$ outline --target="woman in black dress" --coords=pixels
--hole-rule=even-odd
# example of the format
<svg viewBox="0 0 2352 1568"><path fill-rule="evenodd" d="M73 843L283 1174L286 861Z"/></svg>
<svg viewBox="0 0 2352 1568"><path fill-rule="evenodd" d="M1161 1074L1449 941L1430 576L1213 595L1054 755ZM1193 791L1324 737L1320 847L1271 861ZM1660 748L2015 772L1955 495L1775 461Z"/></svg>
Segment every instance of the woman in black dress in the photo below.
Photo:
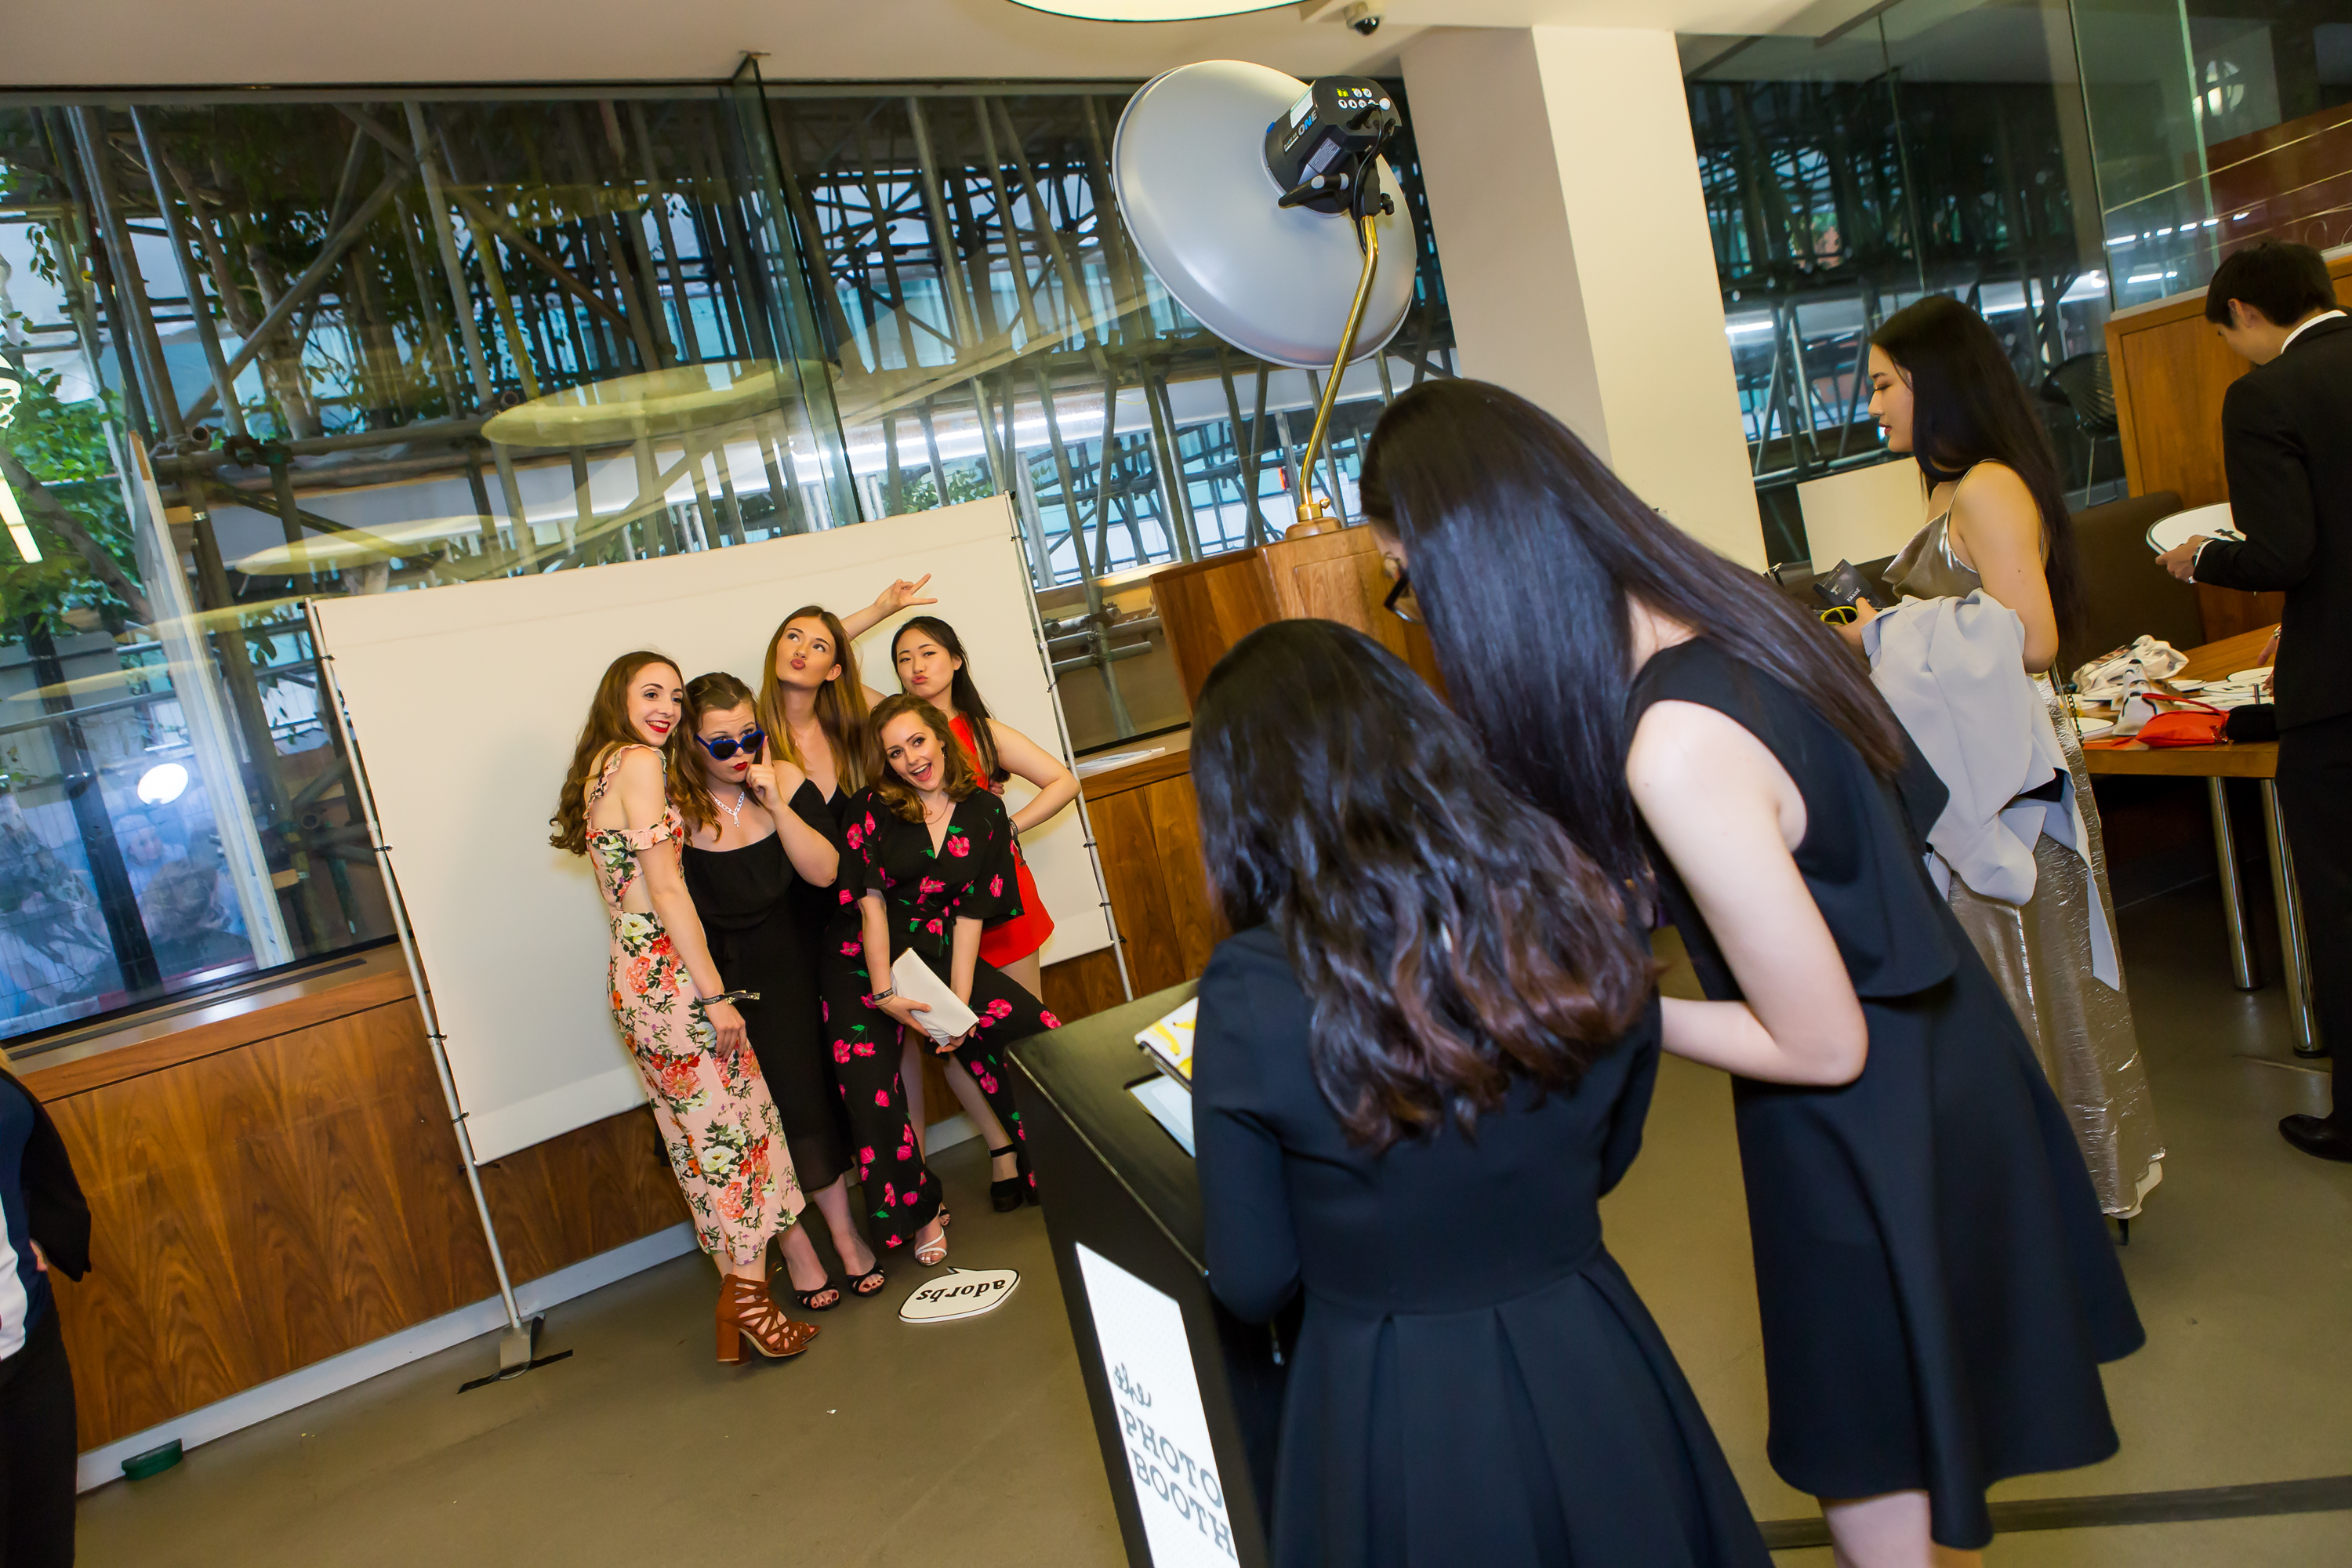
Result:
<svg viewBox="0 0 2352 1568"><path fill-rule="evenodd" d="M1428 626L1457 706L1504 776L1542 807L1615 879L1661 893L1710 997L1746 1000L1751 1013L1692 1018L1686 1034L1866 1029L1867 1067L1841 1089L1786 1089L1735 1077L1734 1096L1755 1258L1776 1470L1822 1500L1842 1562L1877 1564L1971 1561L1991 1536L1984 1489L2001 1477L2092 1464L2117 1448L2097 1366L2137 1349L2144 1337L2071 1130L2010 1007L1927 875L1923 835L1945 793L1850 654L1764 582L1704 548L1650 510L1554 418L1503 388L1454 380L1401 396L1382 416L1366 465L1364 508Z"/></svg>
<svg viewBox="0 0 2352 1568"><path fill-rule="evenodd" d="M1639 1564L1645 1568L1769 1563L1740 1490L1669 1347L1603 1243L1597 1205L1635 1157L1656 1071L1660 1020L1646 949L1607 875L1484 763L1475 739L1414 673L1369 637L1328 622L1290 619L1249 635L1211 673L1196 711L1192 752L1207 865L1219 905L1239 932L1218 946L1200 987L1193 1092L1211 1287L1237 1315L1263 1321L1303 1289L1306 1308L1289 1367L1274 1483L1271 1554L1276 1565ZM1862 1063L1852 1046L1754 1064L1810 1080L1850 1076Z"/></svg>
<svg viewBox="0 0 2352 1568"><path fill-rule="evenodd" d="M864 1209L871 1233L887 1254L910 1245L919 1265L934 1268L948 1256L940 1186L927 1167L899 1068L901 1053L896 1023L876 1015L859 962L861 866L841 835L877 771L868 721L870 693L860 678L849 627L824 607L808 605L781 622L766 654L757 715L775 759L804 775L790 801L794 811L813 825L824 825L842 852L839 879L831 888L794 889L808 900L803 928L817 931L820 1026L856 1141ZM884 596L922 586L900 583Z"/></svg>
<svg viewBox="0 0 2352 1568"><path fill-rule="evenodd" d="M62 1139L45 1109L0 1060L0 1563L11 1568L68 1568L75 1559L77 1428L75 1393L50 1273L79 1281L90 1267L91 1216Z"/></svg>
<svg viewBox="0 0 2352 1568"><path fill-rule="evenodd" d="M1020 913L1011 821L1002 801L982 786L943 716L921 700L902 694L886 699L873 710L872 727L883 776L849 811L844 836L851 855L862 862L858 938L826 956L828 997L859 986L863 1002L906 1028L919 1030L926 1006L898 994L887 971L901 952L911 951L979 1016L962 1037L934 1047L955 1058L977 1083L987 1102L979 1124L1000 1172L1009 1163L1014 1169L992 1181L992 1202L1001 1213L1034 1200L1035 1184L1002 1053L1011 1043L1060 1025L1039 1001L978 955L982 929Z"/></svg>
<svg viewBox="0 0 2352 1568"><path fill-rule="evenodd" d="M672 794L691 834L682 857L686 882L719 972L733 985L760 994L741 1005L750 1041L779 1114L802 1189L824 1215L854 1292L870 1297L887 1280L850 1213L846 1184L853 1166L852 1131L822 1029L818 1003L816 932L801 890L830 889L837 879L840 855L828 813L791 763L771 763L750 689L730 673L714 670L688 684L685 721L694 743L672 752ZM803 1227L794 1226L781 1243L794 1293L804 1309L822 1312L840 1304L843 1287L824 1266Z"/></svg>

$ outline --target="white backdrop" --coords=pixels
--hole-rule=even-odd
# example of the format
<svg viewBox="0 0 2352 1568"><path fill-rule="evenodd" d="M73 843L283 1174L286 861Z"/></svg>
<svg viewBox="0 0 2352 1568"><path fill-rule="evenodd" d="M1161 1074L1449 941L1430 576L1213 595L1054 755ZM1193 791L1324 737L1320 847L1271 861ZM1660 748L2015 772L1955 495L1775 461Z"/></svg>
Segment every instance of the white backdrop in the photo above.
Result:
<svg viewBox="0 0 2352 1568"><path fill-rule="evenodd" d="M612 658L641 646L672 656L687 679L724 668L758 688L761 659L782 616L812 602L843 612L866 605L892 577L931 575L932 613L956 626L992 713L1052 752L1064 751L1049 668L1033 631L1030 584L1008 501L997 497L905 518L692 554L412 592L311 601L324 651L331 654L415 934L477 1158L487 1161L632 1107L645 1097L606 1004L607 930L588 861L548 846L548 820L597 680ZM1024 839L1055 935L1043 954L1048 963L1108 946L1110 934L1085 835L1074 808ZM857 650L866 683L886 693L898 689L887 653L895 619L861 639ZM1032 792L1014 780L1013 805Z"/></svg>

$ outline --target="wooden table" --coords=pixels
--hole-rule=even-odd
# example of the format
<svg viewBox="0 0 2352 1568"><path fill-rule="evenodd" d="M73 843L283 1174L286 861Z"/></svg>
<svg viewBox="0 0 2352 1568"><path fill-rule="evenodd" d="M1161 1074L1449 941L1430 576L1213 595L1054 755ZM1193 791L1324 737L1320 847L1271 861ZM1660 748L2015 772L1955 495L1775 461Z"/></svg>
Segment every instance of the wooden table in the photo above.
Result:
<svg viewBox="0 0 2352 1568"><path fill-rule="evenodd" d="M2151 748L2137 744L2123 748L2085 749L2086 767L2092 775L2131 774L2203 778L2206 784L2234 976L2240 989L2253 989L2263 984L2258 963L2246 931L2243 888L2227 808L2227 782L2234 778L2256 780L2261 800L2294 1048L2298 1056L2321 1054L2311 1002L2309 969L2302 914L2293 870L2292 847L2284 829L2274 784L2278 748L2276 742L2222 743L2206 746ZM2265 626L2188 650L2188 662L2177 678L2211 681L2256 666L2274 626Z"/></svg>

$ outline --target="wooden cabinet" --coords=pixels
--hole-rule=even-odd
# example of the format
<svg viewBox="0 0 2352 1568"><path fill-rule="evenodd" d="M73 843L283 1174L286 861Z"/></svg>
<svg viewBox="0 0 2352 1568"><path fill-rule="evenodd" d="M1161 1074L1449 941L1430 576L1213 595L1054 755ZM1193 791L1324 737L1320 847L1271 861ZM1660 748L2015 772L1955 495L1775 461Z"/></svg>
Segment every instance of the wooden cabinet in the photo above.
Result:
<svg viewBox="0 0 2352 1568"><path fill-rule="evenodd" d="M1382 608L1391 586L1369 528L1361 525L1220 555L1159 573L1151 579L1155 605L1175 659L1188 705L1196 705L1201 689L1217 660L1247 633L1279 618L1315 617L1340 622L1374 637L1436 685L1436 663L1427 635Z"/></svg>
<svg viewBox="0 0 2352 1568"><path fill-rule="evenodd" d="M2203 315L2205 294L2200 289L2118 312L2109 319L2105 331L2126 472L2132 495L2174 490L2189 509L2229 500L2220 419L2222 397L2229 384L2251 367L2223 344ZM2252 595L2200 584L2197 590L2209 642L2274 624L2283 616L2283 594ZM2339 300L2352 307L2352 253L2329 263Z"/></svg>
<svg viewBox="0 0 2352 1568"><path fill-rule="evenodd" d="M379 949L320 983L304 982L132 1031L142 1037L44 1068L30 1055L22 1076L57 1121L93 1211L93 1269L79 1283L54 1279L75 1376L80 1448L89 1449L495 1294L496 1282L411 988L396 951ZM481 1169L483 1186L515 1281L530 1279L688 1218L648 1112L640 1109L562 1135Z"/></svg>
<svg viewBox="0 0 2352 1568"><path fill-rule="evenodd" d="M1120 769L1087 778L1082 787L1134 995L1139 997L1200 975L1215 944L1229 933L1209 898L1198 826L1196 799L1189 771L1189 733L1155 739L1166 751ZM1116 955L1108 949L1048 967L1043 974L1046 1004L1065 1023L1123 1003Z"/></svg>

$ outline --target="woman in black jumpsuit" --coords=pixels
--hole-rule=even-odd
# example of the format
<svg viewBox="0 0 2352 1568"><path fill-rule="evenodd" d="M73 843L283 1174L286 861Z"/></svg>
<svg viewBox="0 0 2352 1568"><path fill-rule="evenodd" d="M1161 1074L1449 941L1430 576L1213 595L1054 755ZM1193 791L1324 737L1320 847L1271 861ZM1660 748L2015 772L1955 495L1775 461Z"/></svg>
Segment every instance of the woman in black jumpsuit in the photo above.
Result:
<svg viewBox="0 0 2352 1568"><path fill-rule="evenodd" d="M778 1113L802 1188L824 1214L854 1293L870 1297L887 1282L875 1252L903 1247L913 1232L895 1226L896 1214L868 1214L867 1237L851 1217L845 1176L866 1183L871 1164L859 1152L877 1142L891 1148L911 1134L887 1107L856 1117L847 1112L849 1080L837 1074L821 1017L817 943L843 856L832 811L795 767L774 760L746 687L726 672L710 672L688 684L686 720L691 737L676 764L673 789L692 832L681 853L684 877L721 979L730 987L759 993L740 1005L749 1039ZM813 1311L837 1306L843 1284L827 1276L811 1287L823 1267L803 1226L782 1243L802 1306Z"/></svg>
<svg viewBox="0 0 2352 1568"><path fill-rule="evenodd" d="M873 711L874 731L887 774L845 813L845 886L862 865L856 933L824 953L826 1006L836 1015L855 1005L867 1011L855 1018L847 1048L866 1046L886 1055L896 1048L881 1021L919 1029L921 1010L888 984L887 963L910 950L978 1016L973 1028L948 1046L984 1094L997 1128L982 1127L994 1154L1022 1150L1018 1177L995 1184L1000 1210L1035 1190L1003 1053L1013 1042L1061 1026L1038 1000L977 955L982 929L1020 913L1011 820L1001 801L980 785L945 720L919 698L889 697ZM879 976L870 949L877 931L889 948Z"/></svg>

